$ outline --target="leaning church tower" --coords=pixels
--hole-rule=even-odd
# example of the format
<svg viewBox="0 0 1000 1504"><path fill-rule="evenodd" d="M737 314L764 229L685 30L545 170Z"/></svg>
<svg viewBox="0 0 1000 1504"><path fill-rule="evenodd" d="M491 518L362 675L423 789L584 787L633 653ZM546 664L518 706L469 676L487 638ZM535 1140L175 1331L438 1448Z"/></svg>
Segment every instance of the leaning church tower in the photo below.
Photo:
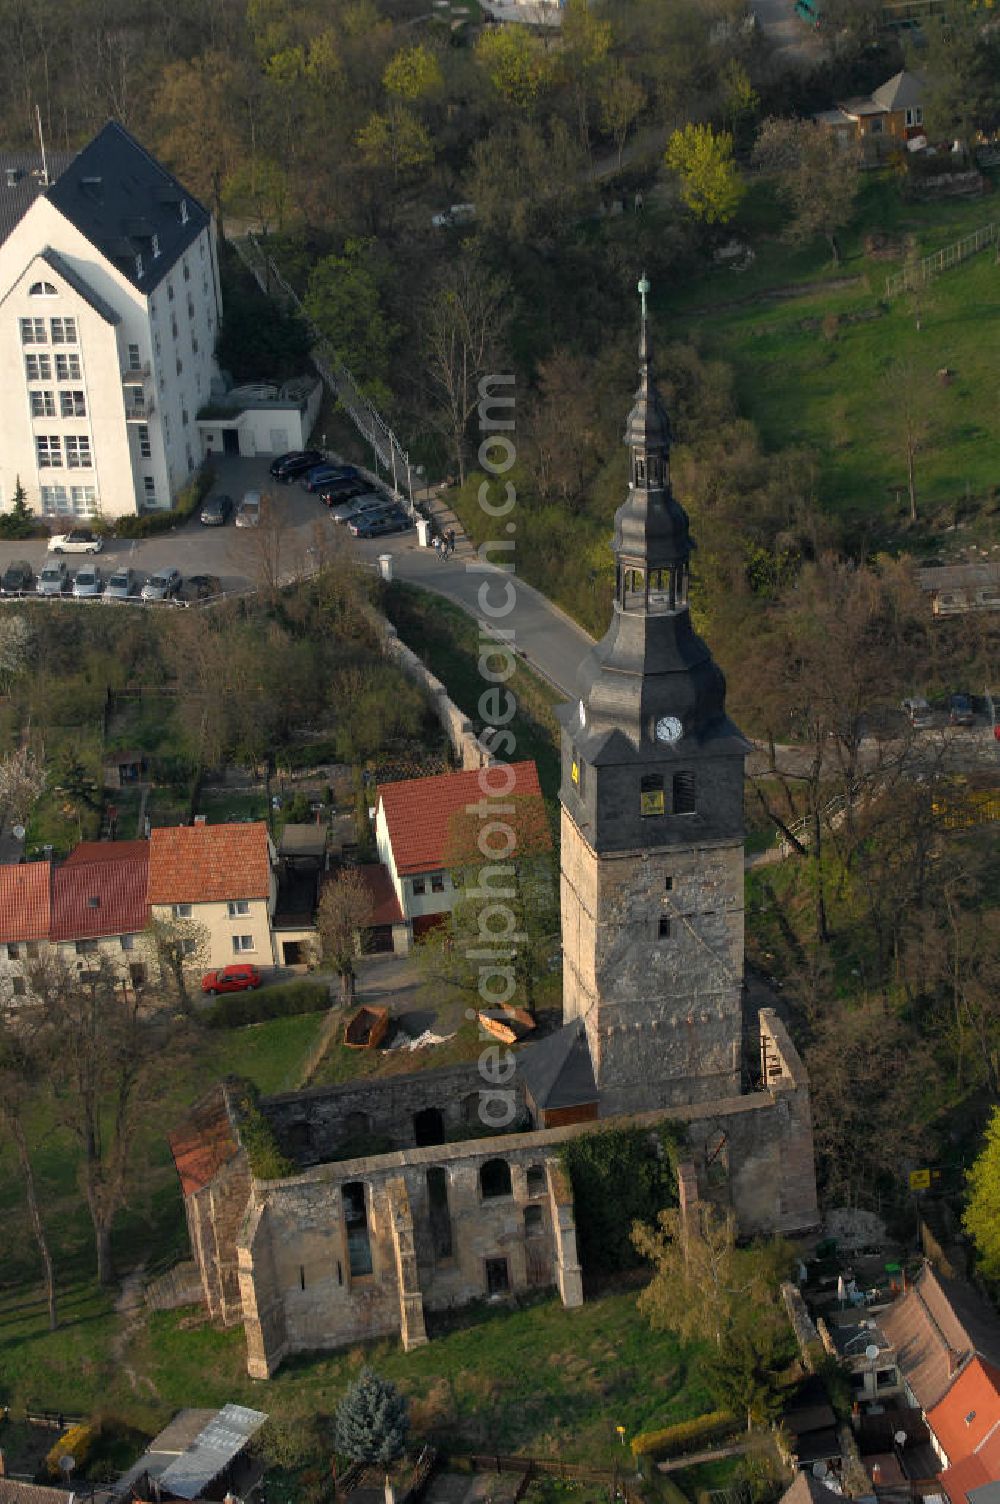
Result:
<svg viewBox="0 0 1000 1504"><path fill-rule="evenodd" d="M603 1116L724 1098L740 1092L741 1017L744 953L743 786L746 743L725 713L725 679L691 624L688 599L692 545L686 513L672 494L669 470L670 424L654 380L646 306L649 284L641 282L640 382L624 434L630 457L629 494L614 518L615 594L611 626L580 667L580 701L562 709L561 890L565 1021L584 1021Z"/></svg>

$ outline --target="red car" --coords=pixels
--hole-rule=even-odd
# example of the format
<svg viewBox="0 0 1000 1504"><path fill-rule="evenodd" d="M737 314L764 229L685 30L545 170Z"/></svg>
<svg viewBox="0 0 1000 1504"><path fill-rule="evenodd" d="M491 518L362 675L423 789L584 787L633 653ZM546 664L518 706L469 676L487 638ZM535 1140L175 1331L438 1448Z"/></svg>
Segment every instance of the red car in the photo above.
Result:
<svg viewBox="0 0 1000 1504"><path fill-rule="evenodd" d="M234 963L217 970L209 971L203 976L201 985L203 992L213 996L219 993L253 990L260 985L260 972L256 965L244 963Z"/></svg>

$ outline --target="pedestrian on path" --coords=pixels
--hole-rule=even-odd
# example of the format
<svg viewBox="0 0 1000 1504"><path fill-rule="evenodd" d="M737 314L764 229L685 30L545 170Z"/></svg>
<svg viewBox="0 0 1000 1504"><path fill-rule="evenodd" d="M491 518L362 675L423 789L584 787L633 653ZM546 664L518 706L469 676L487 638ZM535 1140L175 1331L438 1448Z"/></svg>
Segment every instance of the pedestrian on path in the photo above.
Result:
<svg viewBox="0 0 1000 1504"><path fill-rule="evenodd" d="M456 540L454 528L448 528L445 534L445 539L449 555L453 554L455 550L455 546Z"/></svg>

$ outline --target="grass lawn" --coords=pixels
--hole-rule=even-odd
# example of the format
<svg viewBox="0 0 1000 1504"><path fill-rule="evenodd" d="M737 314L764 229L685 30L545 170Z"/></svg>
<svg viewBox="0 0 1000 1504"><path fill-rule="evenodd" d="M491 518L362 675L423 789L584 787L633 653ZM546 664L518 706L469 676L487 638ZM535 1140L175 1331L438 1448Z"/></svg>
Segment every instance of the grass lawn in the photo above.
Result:
<svg viewBox="0 0 1000 1504"><path fill-rule="evenodd" d="M900 261L878 262L864 255L863 236L874 229L916 237L921 255L942 247L990 219L988 202L923 204L905 202L887 179L878 177L863 189L855 224L844 238L844 261L836 268L821 244L797 250L754 230L767 223L767 185L757 185L749 197L744 230L758 255L752 271L741 277L718 272L685 290L684 300L663 301L670 328L695 338L705 351L733 365L740 409L756 423L769 450L798 445L813 449L819 457L818 488L824 507L855 521L883 521L893 533L906 515L906 462L896 419L902 367L926 408L927 434L916 462L918 501L937 523L954 521L954 506L987 494L1000 481L1000 438L997 434L994 353L1000 327L999 273L989 250L936 278L921 298L921 330L908 297L882 302L886 274L900 269ZM751 299L775 287L806 283L802 296L773 301ZM822 285L852 275L863 280L847 288ZM936 373L945 367L954 373L951 385L940 385Z"/></svg>
<svg viewBox="0 0 1000 1504"><path fill-rule="evenodd" d="M198 801L198 812L207 816L210 823L250 820L265 820L268 814L267 799L263 791L235 791L217 788L210 785L200 791Z"/></svg>
<svg viewBox="0 0 1000 1504"><path fill-rule="evenodd" d="M479 639L477 623L461 608L426 590L395 582L384 592L383 608L404 642L415 650L446 687L451 698L478 728L482 722L476 711L484 683L478 667ZM510 724L516 738L518 758L533 758L537 765L542 792L553 808L560 779L558 727L552 709L563 697L523 665L519 665L506 687L517 698L518 712Z"/></svg>
<svg viewBox="0 0 1000 1504"><path fill-rule="evenodd" d="M4 1224L3 1284L0 1288L0 1405L12 1395L72 1411L79 1408L70 1378L88 1373L88 1354L101 1352L113 1325L108 1297L93 1286L94 1259L91 1226L77 1183L77 1145L54 1120L50 1103L41 1101L27 1124L38 1190L56 1269L62 1326L53 1337L47 1331L38 1275L37 1254L23 1210L23 1189L7 1139L0 1140L0 1211ZM186 1237L180 1189L166 1143L165 1130L183 1114L186 1107L224 1073L248 1076L265 1093L291 1088L325 1018L320 1013L272 1020L243 1029L199 1032L190 1053L173 1065L162 1095L137 1131L135 1188L130 1205L116 1223L114 1249L119 1270L185 1253ZM94 1404L98 1404L103 1380L96 1380Z"/></svg>
<svg viewBox="0 0 1000 1504"><path fill-rule="evenodd" d="M140 1379L135 1388L110 1350L114 1324L105 1302L81 1290L73 1310L74 1324L52 1336L41 1330L45 1314L31 1304L0 1308L3 1346L0 1369L3 1398L110 1415L153 1431L178 1407L236 1402L266 1409L272 1416L291 1422L333 1412L342 1391L364 1361L399 1384L410 1397L415 1435L437 1434L457 1451L487 1446L609 1465L619 1444L613 1427L625 1424L628 1434L700 1414L712 1404L697 1374L696 1356L667 1334L651 1332L635 1310L635 1292L606 1294L571 1312L550 1294L514 1311L485 1306L465 1312L460 1323L409 1355L387 1340L333 1354L300 1357L287 1362L269 1383L247 1378L242 1328L225 1331L192 1322L192 1312L154 1313L123 1354ZM532 1376L530 1405L525 1403L525 1374Z"/></svg>

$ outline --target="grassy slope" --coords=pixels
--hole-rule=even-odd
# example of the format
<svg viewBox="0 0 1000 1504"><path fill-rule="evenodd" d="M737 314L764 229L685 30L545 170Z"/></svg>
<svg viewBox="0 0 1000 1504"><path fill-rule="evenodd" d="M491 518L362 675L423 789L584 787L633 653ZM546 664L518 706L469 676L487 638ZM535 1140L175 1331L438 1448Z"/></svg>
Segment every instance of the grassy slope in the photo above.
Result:
<svg viewBox="0 0 1000 1504"><path fill-rule="evenodd" d="M745 229L758 256L752 270L742 277L716 271L664 305L671 329L693 336L710 352L734 365L740 409L758 425L768 449L805 444L819 453L819 496L828 509L868 517L897 516L896 489L905 488L905 466L899 444L886 435L893 389L884 372L890 358L911 365L931 401L933 431L918 462L918 487L929 509L989 490L1000 474L1000 443L996 435L992 357L1000 324L997 269L990 250L937 278L923 299L921 331L906 298L881 304L886 275L899 269L899 261L878 262L864 255L864 235L877 229L901 236L915 235L922 255L945 246L991 219L991 201L929 204L905 203L889 180L882 178L867 183L853 228L845 238L843 265L834 268L821 245L794 250L769 235L770 209L765 188L758 186L748 204ZM840 325L833 339L801 326L803 321L884 309L870 321ZM797 298L725 306L796 282L812 287ZM842 289L822 285L847 276L864 278L862 283ZM952 386L939 386L935 373L944 366L956 373Z"/></svg>

